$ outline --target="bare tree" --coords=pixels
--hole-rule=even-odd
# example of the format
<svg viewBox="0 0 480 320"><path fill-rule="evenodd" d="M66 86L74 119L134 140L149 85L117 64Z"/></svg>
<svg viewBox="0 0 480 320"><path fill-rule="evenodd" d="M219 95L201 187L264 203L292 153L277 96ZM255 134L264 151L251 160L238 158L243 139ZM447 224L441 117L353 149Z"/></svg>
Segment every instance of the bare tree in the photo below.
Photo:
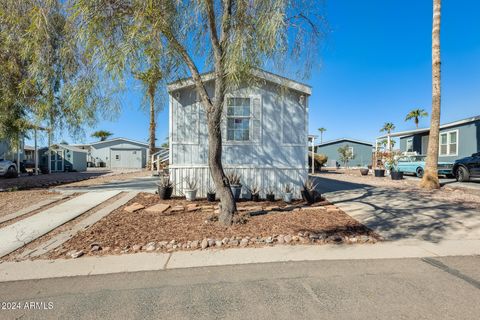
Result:
<svg viewBox="0 0 480 320"><path fill-rule="evenodd" d="M111 70L122 69L124 65L119 43L124 43L126 30L130 30L130 36L139 30L154 30L150 34L160 35L164 47L161 53L162 59L172 64L181 66L192 80L207 118L209 152L208 157L209 169L221 202L219 221L226 225L231 224L236 205L222 165L222 142L221 121L226 92L242 83L254 81L252 70L265 65L274 66L285 66L285 60L292 57L301 62L301 67L308 73L319 51L318 46L324 20L320 12L322 8L318 1L292 0L147 0L75 0L73 5L75 18L79 20L78 26L87 37L87 47L101 44L106 48L121 55L108 54ZM213 97L208 94L201 70L205 63L213 70L215 85ZM132 46L127 46L126 50L138 50L139 42Z"/></svg>

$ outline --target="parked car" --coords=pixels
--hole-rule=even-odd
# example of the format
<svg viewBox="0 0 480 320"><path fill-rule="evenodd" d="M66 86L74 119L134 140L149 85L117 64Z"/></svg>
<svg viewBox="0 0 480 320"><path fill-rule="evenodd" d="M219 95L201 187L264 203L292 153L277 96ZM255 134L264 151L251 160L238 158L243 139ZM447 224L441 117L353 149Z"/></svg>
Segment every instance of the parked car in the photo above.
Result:
<svg viewBox="0 0 480 320"><path fill-rule="evenodd" d="M413 174L420 178L424 176L423 175L425 170L425 162L426 156L404 156L398 159L398 171L407 174ZM438 162L438 175L443 175L449 177L453 176L452 170L453 168L453 162Z"/></svg>
<svg viewBox="0 0 480 320"><path fill-rule="evenodd" d="M0 176L3 176L7 178L13 178L18 176L18 174L17 165L12 161L8 160L0 159Z"/></svg>
<svg viewBox="0 0 480 320"><path fill-rule="evenodd" d="M480 152L476 153L471 156L456 160L453 167L453 173L458 182L464 182L469 181L471 177L480 177Z"/></svg>

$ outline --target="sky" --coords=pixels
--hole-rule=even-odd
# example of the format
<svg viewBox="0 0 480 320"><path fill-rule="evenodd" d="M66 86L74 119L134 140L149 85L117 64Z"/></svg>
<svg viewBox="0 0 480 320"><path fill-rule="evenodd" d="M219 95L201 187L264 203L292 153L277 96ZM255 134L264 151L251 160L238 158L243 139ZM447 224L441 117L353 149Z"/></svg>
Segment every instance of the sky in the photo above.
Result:
<svg viewBox="0 0 480 320"><path fill-rule="evenodd" d="M414 122L404 122L405 115L414 108L423 108L429 112L431 108L431 50L432 0L326 0L325 12L329 25L329 32L324 40L318 67L313 68L311 79L301 80L312 86L312 95L310 99L309 134L318 134L317 128L325 126L324 141L346 137L373 142L380 135L379 130L385 122L394 122L397 131L415 129ZM480 114L480 20L477 15L480 10L480 0L442 0L441 44L442 58L442 123L453 121ZM116 136L147 142L149 120L146 112L140 110L142 91L137 85L132 85L123 96L123 109L115 121L100 121L95 128L87 129L85 139L63 137L68 143L82 143L92 141L91 132L101 129L110 131ZM165 97L164 110L157 115L157 144L161 144L168 135L168 101ZM420 127L428 127L429 119L421 119Z"/></svg>

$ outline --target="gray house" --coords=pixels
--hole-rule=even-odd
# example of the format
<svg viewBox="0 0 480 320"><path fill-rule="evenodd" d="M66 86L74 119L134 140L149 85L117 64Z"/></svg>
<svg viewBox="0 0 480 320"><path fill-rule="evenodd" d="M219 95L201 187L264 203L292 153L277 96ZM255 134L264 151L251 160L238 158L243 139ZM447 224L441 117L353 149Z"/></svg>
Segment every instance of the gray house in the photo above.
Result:
<svg viewBox="0 0 480 320"><path fill-rule="evenodd" d="M270 188L275 189L276 196L280 197L286 183L295 188L294 197L300 197L300 190L308 175L307 153L308 99L311 94L311 87L301 83L261 70L254 70L253 73L258 81L240 86L236 89L228 92L221 126L223 142L223 162L226 172L233 171L241 175L242 184L247 187L257 186L264 191ZM199 196L205 196L207 185L213 185L208 166L208 148L206 116L195 91L193 81L189 79L176 82L168 85L170 118L169 122L170 163L169 168L171 177L177 186L175 193L182 193L184 179L188 177L196 179L199 185ZM212 72L203 75L208 94L213 97L215 84Z"/></svg>
<svg viewBox="0 0 480 320"><path fill-rule="evenodd" d="M79 171L85 171L87 167L87 152L74 146L63 144L51 145L50 149L46 148L39 149L39 162L40 168L49 168L50 172ZM50 164L48 164L49 159L48 154L50 151Z"/></svg>
<svg viewBox="0 0 480 320"><path fill-rule="evenodd" d="M480 115L473 117L440 125L440 132L439 161L454 161L461 158L469 156L480 151ZM401 152L415 152L421 155L427 155L429 136L429 128L398 132L394 135L400 138L400 148Z"/></svg>
<svg viewBox="0 0 480 320"><path fill-rule="evenodd" d="M105 167L113 169L140 169L146 167L147 160L149 156L148 148L148 144L124 138L115 138L113 139L91 143L88 148L83 148L88 150L88 159L97 167Z"/></svg>
<svg viewBox="0 0 480 320"><path fill-rule="evenodd" d="M342 138L338 139L329 141L316 145L315 149L316 153L325 155L329 158L326 166L330 167L334 167L338 164L339 165L343 165L340 160L340 156L338 150L340 148L346 146L350 147L353 154L354 158L349 161L349 167L366 167L372 163L372 156L373 148L372 144L367 142L354 139Z"/></svg>

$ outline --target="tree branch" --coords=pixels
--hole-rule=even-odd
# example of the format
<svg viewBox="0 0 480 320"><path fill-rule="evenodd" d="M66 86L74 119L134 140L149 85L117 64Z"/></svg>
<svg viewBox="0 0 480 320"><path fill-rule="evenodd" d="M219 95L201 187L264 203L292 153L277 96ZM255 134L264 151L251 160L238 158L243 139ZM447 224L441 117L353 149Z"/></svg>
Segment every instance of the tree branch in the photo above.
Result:
<svg viewBox="0 0 480 320"><path fill-rule="evenodd" d="M229 35L231 27L232 7L232 0L224 0L223 3L223 9L224 11L222 21L220 40L220 44L223 51L225 51L227 42Z"/></svg>

